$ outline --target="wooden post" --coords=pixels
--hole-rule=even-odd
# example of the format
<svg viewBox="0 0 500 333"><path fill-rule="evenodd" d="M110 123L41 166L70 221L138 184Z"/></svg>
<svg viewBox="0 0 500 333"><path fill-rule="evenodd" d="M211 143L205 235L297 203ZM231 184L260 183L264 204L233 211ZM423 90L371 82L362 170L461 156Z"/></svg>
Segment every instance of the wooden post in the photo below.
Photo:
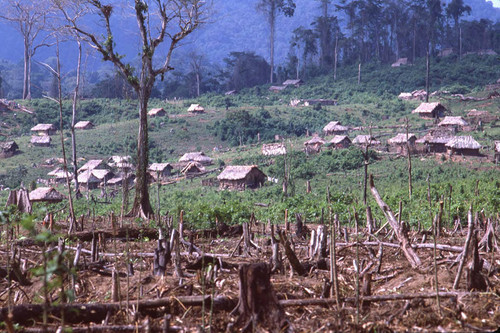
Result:
<svg viewBox="0 0 500 333"><path fill-rule="evenodd" d="M287 232L291 231L290 230L288 219L288 209L285 209L285 231Z"/></svg>
<svg viewBox="0 0 500 333"><path fill-rule="evenodd" d="M307 180L306 183L306 193L311 193L311 187L310 180Z"/></svg>

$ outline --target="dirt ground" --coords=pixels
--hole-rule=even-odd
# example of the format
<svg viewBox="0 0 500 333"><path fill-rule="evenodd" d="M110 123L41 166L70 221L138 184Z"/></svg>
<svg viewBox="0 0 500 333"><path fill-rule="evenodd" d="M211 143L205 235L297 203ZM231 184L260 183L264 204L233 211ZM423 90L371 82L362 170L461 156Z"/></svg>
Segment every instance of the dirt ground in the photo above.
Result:
<svg viewBox="0 0 500 333"><path fill-rule="evenodd" d="M373 239L360 231L358 247L353 242L355 233L351 229L347 245L343 235L336 235L336 249L339 290L341 304L337 305L333 297L329 305L284 306L284 312L294 332L348 332L355 331L378 332L404 331L419 332L446 332L495 331L500 327L500 254L496 252L480 252L481 258L489 263L488 270L483 266L481 273L487 279L488 287L485 292L467 292L465 268L455 297L441 297L439 309L436 297L366 302L357 309L355 302L342 300L356 298L356 250L359 257L360 271L368 267L367 271L372 273L371 295L410 295L436 292L433 248L418 249L417 253L423 264L419 269L413 269L399 248L384 246L380 268L377 272L380 257L379 246L362 244ZM223 263L214 276L213 269L187 269L188 265L196 261L198 253L187 254L188 246L181 246L181 266L186 277L178 279L172 262L168 263L166 276L153 276L153 253L157 245L156 237L134 237L127 242L124 238L102 240L98 245L100 253L99 264L91 264L90 253L82 253L74 282L75 303L111 303L112 271L114 266L120 274L119 282L122 310L107 317L105 322L68 324L72 328L109 327L101 331L147 331L164 331L165 320L169 321L170 331L195 332L226 332L228 324L236 322L237 316L227 311L211 311L209 302L204 307L179 305L175 314L166 315L164 308L138 313L132 305L126 311L126 304L134 304L138 298L142 301L193 295L205 295L224 296L237 301L239 294L238 265L244 263L270 262L272 252L269 229L253 225L254 241L261 249L251 249L249 256L239 255L238 246L240 235L220 237L205 237L198 232L192 239L194 244L208 255L220 255ZM36 275L32 268L43 266L42 245L27 241L8 241L4 226L0 245L1 267L6 268L10 245L17 250L21 270L29 281L25 286L13 280L9 291L9 281L4 275L0 281L0 306L16 305L27 304L43 304L44 298L42 277ZM318 259L308 257L309 238L299 239L291 231L289 235L293 242L295 252L302 264L313 263L306 277L293 273L281 247L285 270L271 275L271 282L279 300L321 298L326 281L330 280L330 270L314 267ZM455 262L459 253L455 251L437 251L438 287L441 292L454 291L452 287L459 265ZM459 247L464 246L466 230L452 234L450 230L443 233L436 243ZM77 244L90 252L91 241L66 240L66 257L62 263L73 261ZM54 283L47 296L52 304L60 303L61 284ZM108 217L97 219L94 223L95 230L112 232ZM17 326L22 331L39 331L43 324L39 318L34 322ZM413 233L411 239L414 244L425 242L432 245L432 237ZM48 316L48 331L55 331L60 324L60 318ZM396 240L388 240L389 230L378 233L377 237L380 242L397 244ZM49 260L56 252L57 244L47 244ZM126 253L135 270L133 275L127 274ZM71 289L71 279L68 274L64 284L65 290ZM56 223L55 229L64 233L67 225ZM189 231L184 231L184 239L189 240ZM308 225L309 230L316 229L316 225ZM154 229L143 227L152 233ZM55 282L54 274L50 281Z"/></svg>

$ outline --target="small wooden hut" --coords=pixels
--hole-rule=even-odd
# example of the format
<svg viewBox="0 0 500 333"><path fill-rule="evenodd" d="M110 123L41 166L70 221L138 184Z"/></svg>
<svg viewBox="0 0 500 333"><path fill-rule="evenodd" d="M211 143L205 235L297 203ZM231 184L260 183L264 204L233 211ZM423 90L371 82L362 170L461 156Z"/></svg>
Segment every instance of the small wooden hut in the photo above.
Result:
<svg viewBox="0 0 500 333"><path fill-rule="evenodd" d="M449 129L441 127L442 128L432 128L429 132L419 139L416 140L416 144L423 146L422 151L426 153L442 153L447 151L446 144L454 137L453 132Z"/></svg>
<svg viewBox="0 0 500 333"><path fill-rule="evenodd" d="M223 171L217 178L219 180L220 188L223 189L232 189L243 190L247 188L257 188L263 185L266 179L266 175L255 165L249 166L230 166L226 167Z"/></svg>
<svg viewBox="0 0 500 333"><path fill-rule="evenodd" d="M99 160L90 160L81 167L80 168L80 169L76 172L81 173L88 171L92 172L95 169L101 169L99 170L107 169L105 170L110 169L110 166L101 159L97 159Z"/></svg>
<svg viewBox="0 0 500 333"><path fill-rule="evenodd" d="M495 141L494 150L495 163L498 164L500 161L500 141Z"/></svg>
<svg viewBox="0 0 500 333"><path fill-rule="evenodd" d="M408 63L408 58L399 58L397 61L391 64L391 67L399 67L403 65L407 65Z"/></svg>
<svg viewBox="0 0 500 333"><path fill-rule="evenodd" d="M60 202L65 198L62 194L52 187L41 187L34 190L29 193L29 198L30 202L42 202L55 203Z"/></svg>
<svg viewBox="0 0 500 333"><path fill-rule="evenodd" d="M447 143L446 146L450 155L458 154L460 155L475 156L479 156L480 154L479 150L482 146L471 136L456 136Z"/></svg>
<svg viewBox="0 0 500 333"><path fill-rule="evenodd" d="M114 173L110 170L106 169L95 169L91 171L94 176L98 179L100 180L100 182L106 183L106 182L114 177Z"/></svg>
<svg viewBox="0 0 500 333"><path fill-rule="evenodd" d="M49 183L54 184L64 184L66 181L66 173L63 168L59 167L46 174L50 177L49 182ZM74 175L68 171L68 177L71 179Z"/></svg>
<svg viewBox="0 0 500 333"><path fill-rule="evenodd" d="M80 173L77 178L79 185L80 186L85 189L90 190L98 188L100 183L101 183L101 179L97 178L94 174L94 173L90 171L85 171L87 172Z"/></svg>
<svg viewBox="0 0 500 333"><path fill-rule="evenodd" d="M16 142L14 141L6 141L4 142L0 142L0 158L7 158L12 156L17 152L19 148Z"/></svg>
<svg viewBox="0 0 500 333"><path fill-rule="evenodd" d="M171 172L173 168L173 166L169 163L154 163L149 166L148 171L148 172L153 180L156 181L160 180L160 181L164 180L168 177L171 176Z"/></svg>
<svg viewBox="0 0 500 333"><path fill-rule="evenodd" d="M191 104L187 111L190 113L204 113L205 111L204 107L203 107L199 104Z"/></svg>
<svg viewBox="0 0 500 333"><path fill-rule="evenodd" d="M411 112L417 114L418 114L420 118L424 118L428 119L439 118L443 117L445 113L447 110L441 103L437 102L432 102L434 103L421 103L416 109Z"/></svg>
<svg viewBox="0 0 500 333"><path fill-rule="evenodd" d="M278 93L283 91L288 87L283 85L284 86L271 86L269 87L269 91L273 92L274 93Z"/></svg>
<svg viewBox="0 0 500 333"><path fill-rule="evenodd" d="M266 156L273 156L284 155L287 153L285 145L282 143L274 143L270 144L263 144L262 147L262 154Z"/></svg>
<svg viewBox="0 0 500 333"><path fill-rule="evenodd" d="M370 135L357 135L352 142L354 144L360 146L365 146L369 145L372 146L376 146L381 144L381 142L377 140L374 136Z"/></svg>
<svg viewBox="0 0 500 333"><path fill-rule="evenodd" d="M460 116L445 116L443 120L438 124L438 127L444 127L452 129L454 131L463 131L465 127L466 127L470 125Z"/></svg>
<svg viewBox="0 0 500 333"><path fill-rule="evenodd" d="M284 81L282 85L285 86L289 86L298 87L305 83L300 79L289 79L285 81Z"/></svg>
<svg viewBox="0 0 500 333"><path fill-rule="evenodd" d="M349 128L345 126L341 125L341 123L337 121L332 121L326 125L323 129L323 132L325 136L334 135L343 135L348 133Z"/></svg>
<svg viewBox="0 0 500 333"><path fill-rule="evenodd" d="M469 122L469 123L473 124L486 123L490 123L495 121L499 118L498 117L492 114L487 111L472 109L467 114L467 118Z"/></svg>
<svg viewBox="0 0 500 333"><path fill-rule="evenodd" d="M392 138L387 141L390 146L395 147L398 153L404 155L406 155L408 151L408 145L410 149L410 153L415 147L415 143L417 139L415 135L411 133L405 134L407 133L399 133L394 137Z"/></svg>
<svg viewBox="0 0 500 333"><path fill-rule="evenodd" d="M79 122L75 124L75 129L82 130L89 130L94 128L95 127L93 123L90 121L79 121Z"/></svg>
<svg viewBox="0 0 500 333"><path fill-rule="evenodd" d="M311 154L318 153L321 151L321 147L325 144L324 140L318 136L314 136L313 138L305 142L304 143L305 148L304 149L306 153L307 154Z"/></svg>
<svg viewBox="0 0 500 333"><path fill-rule="evenodd" d="M37 135L42 136L48 136L53 135L56 133L56 129L54 125L52 124L38 124L32 128L31 129L32 132L36 132Z"/></svg>
<svg viewBox="0 0 500 333"><path fill-rule="evenodd" d="M345 149L351 146L352 142L347 135L335 135L329 142L329 147L333 149Z"/></svg>
<svg viewBox="0 0 500 333"><path fill-rule="evenodd" d="M199 163L195 162L189 162L181 171L181 173L185 175L187 177L192 177L200 175L204 173L205 172L205 168Z"/></svg>
<svg viewBox="0 0 500 333"><path fill-rule="evenodd" d="M212 158L211 158L207 156L202 152L191 152L189 153L185 153L179 160L179 162L185 163L194 162L201 163L199 164L206 165L211 165L213 162Z"/></svg>
<svg viewBox="0 0 500 333"><path fill-rule="evenodd" d="M50 147L51 141L51 137L47 135L43 136L32 136L30 142L33 146L40 147Z"/></svg>
<svg viewBox="0 0 500 333"><path fill-rule="evenodd" d="M167 115L166 111L162 108L154 108L148 111L148 116L152 117L150 118L157 117L163 117Z"/></svg>

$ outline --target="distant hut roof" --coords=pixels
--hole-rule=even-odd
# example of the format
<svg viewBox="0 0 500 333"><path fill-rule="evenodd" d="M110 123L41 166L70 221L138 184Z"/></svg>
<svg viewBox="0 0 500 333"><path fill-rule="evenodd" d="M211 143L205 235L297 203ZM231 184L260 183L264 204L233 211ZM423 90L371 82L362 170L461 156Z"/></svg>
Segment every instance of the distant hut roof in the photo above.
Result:
<svg viewBox="0 0 500 333"><path fill-rule="evenodd" d="M474 109L471 109L467 114L468 117L475 117L488 116L491 114L487 111Z"/></svg>
<svg viewBox="0 0 500 333"><path fill-rule="evenodd" d="M211 164L213 159L207 156L202 152L191 152L189 153L185 153L179 160L179 162L192 162L190 161L198 162L202 164Z"/></svg>
<svg viewBox="0 0 500 333"><path fill-rule="evenodd" d="M168 168L171 169L173 168L171 164L169 163L154 163L149 166L148 171L155 172L162 172L166 169Z"/></svg>
<svg viewBox="0 0 500 333"><path fill-rule="evenodd" d="M269 90L275 92L277 92L285 90L288 87L284 85L282 86L270 86Z"/></svg>
<svg viewBox="0 0 500 333"><path fill-rule="evenodd" d="M166 112L165 111L163 108L152 108L152 109L148 111L148 115L151 116L155 116Z"/></svg>
<svg viewBox="0 0 500 333"><path fill-rule="evenodd" d="M351 141L347 135L336 135L328 142L331 144L338 144L345 140L348 140L350 143Z"/></svg>
<svg viewBox="0 0 500 333"><path fill-rule="evenodd" d="M376 138L370 135L357 135L352 142L355 144L368 145L366 144L375 145L379 145L380 143L380 141L376 140Z"/></svg>
<svg viewBox="0 0 500 333"><path fill-rule="evenodd" d="M187 111L190 112L203 112L206 110L199 104L191 104Z"/></svg>
<svg viewBox="0 0 500 333"><path fill-rule="evenodd" d="M304 141L304 145L314 145L318 144L322 145L326 143L325 142L323 139L318 136L314 136L313 138L305 142Z"/></svg>
<svg viewBox="0 0 500 333"><path fill-rule="evenodd" d="M93 171L92 169L92 174L97 178L102 181L103 180L108 176L113 174L112 173L110 170L102 169L94 169Z"/></svg>
<svg viewBox="0 0 500 333"><path fill-rule="evenodd" d="M46 174L49 176L51 176L57 178L66 178L66 173L63 168L59 167ZM74 175L72 173L68 171L68 176L71 177Z"/></svg>
<svg viewBox="0 0 500 333"><path fill-rule="evenodd" d="M102 180L98 178L92 173L94 172L84 172L80 174L79 174L77 178L79 183L85 184L86 183L100 183L101 181Z"/></svg>
<svg viewBox="0 0 500 333"><path fill-rule="evenodd" d="M121 156L115 155L108 158L107 163L112 166L115 166L120 163L129 162L132 160L131 156Z"/></svg>
<svg viewBox="0 0 500 333"><path fill-rule="evenodd" d="M181 173L185 174L188 173L201 173L205 171L205 169L200 163L194 162L189 162L181 171Z"/></svg>
<svg viewBox="0 0 500 333"><path fill-rule="evenodd" d="M262 154L266 156L270 156L285 155L286 153L286 148L284 144L282 143L273 143L271 144L263 144L262 147Z"/></svg>
<svg viewBox="0 0 500 333"><path fill-rule="evenodd" d="M443 120L437 125L439 126L468 126L469 124L460 116L445 116Z"/></svg>
<svg viewBox="0 0 500 333"><path fill-rule="evenodd" d="M217 176L217 179L222 180L241 180L245 179L248 174L254 170L256 170L262 173L263 174L258 168L256 165L252 165L248 166L228 166L224 169L222 173Z"/></svg>
<svg viewBox="0 0 500 333"><path fill-rule="evenodd" d="M289 80L284 81L282 85L284 86L291 85L298 85L303 84L303 81L300 79L287 79Z"/></svg>
<svg viewBox="0 0 500 333"><path fill-rule="evenodd" d="M495 152L496 152L500 153L500 141L495 141Z"/></svg>
<svg viewBox="0 0 500 333"><path fill-rule="evenodd" d="M388 143L391 144L406 144L407 142L407 134L405 133L398 133L396 136L388 140ZM416 140L416 138L415 134L411 133L408 133L408 140L413 141L411 140Z"/></svg>
<svg viewBox="0 0 500 333"><path fill-rule="evenodd" d="M480 149L481 145L471 136L457 136L453 138L446 144L446 147L456 149Z"/></svg>
<svg viewBox="0 0 500 333"><path fill-rule="evenodd" d="M99 160L90 160L86 163L79 169L78 168L78 173L89 170L91 171L103 165L104 163L102 159L97 159Z"/></svg>
<svg viewBox="0 0 500 333"><path fill-rule="evenodd" d="M7 152L14 152L19 149L19 148L16 142L14 141L6 141L4 142L0 142L0 151Z"/></svg>
<svg viewBox="0 0 500 333"><path fill-rule="evenodd" d="M423 114L428 114L440 109L445 110L447 109L440 103L438 102L433 102L431 103L421 103L417 108L412 111L412 113Z"/></svg>
<svg viewBox="0 0 500 333"><path fill-rule="evenodd" d="M237 94L238 91L236 90L231 90L226 92L225 91L225 95L233 95Z"/></svg>
<svg viewBox="0 0 500 333"><path fill-rule="evenodd" d="M330 131L334 130L333 129L336 125L340 125L340 122L338 121L332 121L328 123L323 129L324 132Z"/></svg>
<svg viewBox="0 0 500 333"><path fill-rule="evenodd" d="M29 193L29 198L31 202L59 202L63 200L64 196L59 192L55 189L51 187L40 187Z"/></svg>
<svg viewBox="0 0 500 333"><path fill-rule="evenodd" d="M84 129L89 127L93 127L95 125L90 121L80 121L75 124L75 129Z"/></svg>
<svg viewBox="0 0 500 333"><path fill-rule="evenodd" d="M30 143L35 144L50 144L51 140L51 137L46 135L41 135L43 136L32 136L30 142Z"/></svg>
<svg viewBox="0 0 500 333"><path fill-rule="evenodd" d="M30 131L41 131L56 130L55 126L52 124L38 124L30 129L32 130Z"/></svg>

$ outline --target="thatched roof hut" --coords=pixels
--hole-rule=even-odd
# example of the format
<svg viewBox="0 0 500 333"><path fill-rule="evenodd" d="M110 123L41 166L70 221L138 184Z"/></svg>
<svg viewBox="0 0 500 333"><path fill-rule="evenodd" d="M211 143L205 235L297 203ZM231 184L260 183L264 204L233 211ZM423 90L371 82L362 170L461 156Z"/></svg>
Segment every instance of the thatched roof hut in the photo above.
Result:
<svg viewBox="0 0 500 333"><path fill-rule="evenodd" d="M407 133L398 133L394 138L388 139L387 143L394 145L406 145L408 141L409 145L414 145L417 138L416 138L415 134L411 133L405 134Z"/></svg>
<svg viewBox="0 0 500 333"><path fill-rule="evenodd" d="M425 145L428 153L434 152L439 153L446 152L447 149L445 145L454 137L453 132L449 129L445 127L437 127L432 129L426 134L422 137L416 140L416 144Z"/></svg>
<svg viewBox="0 0 500 333"><path fill-rule="evenodd" d="M336 135L329 141L329 145L328 146L335 149L344 149L349 147L352 143L352 142L348 136L344 135Z"/></svg>
<svg viewBox="0 0 500 333"><path fill-rule="evenodd" d="M285 81L284 81L282 85L285 86L291 86L298 87L304 83L301 79L289 79Z"/></svg>
<svg viewBox="0 0 500 333"><path fill-rule="evenodd" d="M438 118L442 117L447 110L441 103L437 102L432 102L434 103L421 103L416 109L411 112L417 114L422 118Z"/></svg>
<svg viewBox="0 0 500 333"><path fill-rule="evenodd" d="M93 175L97 178L102 182L104 181L105 182L110 179L114 177L114 175L112 171L111 170L103 169L95 169L91 171Z"/></svg>
<svg viewBox="0 0 500 333"><path fill-rule="evenodd" d="M42 135L44 136L32 136L30 142L33 146L42 147L49 147L51 142L51 137L47 135Z"/></svg>
<svg viewBox="0 0 500 333"><path fill-rule="evenodd" d="M283 85L284 86L270 86L269 91L276 93L280 92L286 89L288 87Z"/></svg>
<svg viewBox="0 0 500 333"><path fill-rule="evenodd" d="M166 111L162 108L152 108L152 109L148 111L148 116L153 117L163 117L167 115Z"/></svg>
<svg viewBox="0 0 500 333"><path fill-rule="evenodd" d="M379 145L382 143L381 142L377 140L374 136L370 135L357 135L352 142L353 144L365 146L368 145Z"/></svg>
<svg viewBox="0 0 500 333"><path fill-rule="evenodd" d="M66 173L63 168L59 167L46 174L50 177L51 177L52 183L56 183L56 184L60 183L64 183L66 180ZM68 171L68 173L67 171L68 177L72 178L73 176L73 174L72 173Z"/></svg>
<svg viewBox="0 0 500 333"><path fill-rule="evenodd" d="M476 109L472 109L467 113L467 117L469 121L470 122L476 124L480 122L485 123L489 123L494 121L498 119L498 117L492 114L487 111L478 110Z"/></svg>
<svg viewBox="0 0 500 333"><path fill-rule="evenodd" d="M92 171L95 169L108 169L110 168L108 164L107 164L101 159L97 159L99 160L90 160L81 167L77 172L80 173L87 171Z"/></svg>
<svg viewBox="0 0 500 333"><path fill-rule="evenodd" d="M16 142L14 141L6 141L4 142L0 142L0 158L7 158L12 156L17 152L19 148Z"/></svg>
<svg viewBox="0 0 500 333"><path fill-rule="evenodd" d="M181 171L181 173L187 176L192 176L201 174L205 172L205 168L199 163L195 162L189 162Z"/></svg>
<svg viewBox="0 0 500 333"><path fill-rule="evenodd" d="M148 172L152 178L156 181L159 179L162 180L167 177L171 176L171 172L173 168L173 166L169 163L152 163L148 168Z"/></svg>
<svg viewBox="0 0 500 333"><path fill-rule="evenodd" d="M262 154L266 156L271 156L284 155L287 153L285 145L282 143L274 143L270 144L263 144L262 147Z"/></svg>
<svg viewBox="0 0 500 333"><path fill-rule="evenodd" d="M75 124L75 129L84 130L88 130L94 128L94 124L90 121L80 121Z"/></svg>
<svg viewBox="0 0 500 333"><path fill-rule="evenodd" d="M197 162L203 165L209 165L213 163L213 159L207 156L202 152L191 152L189 153L185 153L179 160L179 162L186 162L184 163L193 162Z"/></svg>
<svg viewBox="0 0 500 333"><path fill-rule="evenodd" d="M42 136L47 135L47 136L55 134L56 130L55 126L52 124L38 124L30 129L33 132L37 132L38 135Z"/></svg>
<svg viewBox="0 0 500 333"><path fill-rule="evenodd" d="M321 151L321 147L326 143L323 139L318 136L314 136L313 138L305 142L304 141L305 151L307 153L317 153Z"/></svg>
<svg viewBox="0 0 500 333"><path fill-rule="evenodd" d="M52 187L40 187L29 193L29 198L30 202L44 202L55 203L60 202L65 198L62 194Z"/></svg>
<svg viewBox="0 0 500 333"><path fill-rule="evenodd" d="M456 129L462 128L469 125L461 116L445 116L443 120L437 125L440 127L448 127Z"/></svg>
<svg viewBox="0 0 500 333"><path fill-rule="evenodd" d="M399 58L397 61L391 64L391 67L399 67L403 65L407 65L408 63L408 58Z"/></svg>
<svg viewBox="0 0 500 333"><path fill-rule="evenodd" d="M101 182L101 179L97 178L93 173L93 172L88 171L90 172L84 172L78 175L78 177L77 177L79 185L85 188L88 186L88 189L94 189L98 187Z"/></svg>
<svg viewBox="0 0 500 333"><path fill-rule="evenodd" d="M219 180L221 189L237 189L242 190L246 188L256 188L263 185L266 179L266 175L255 165L249 166L230 166L226 167L223 171L217 178Z"/></svg>
<svg viewBox="0 0 500 333"><path fill-rule="evenodd" d="M201 113L205 112L205 109L199 104L191 104L187 111L191 113Z"/></svg>
<svg viewBox="0 0 500 333"><path fill-rule="evenodd" d="M132 157L128 155L124 156L115 155L110 157L109 157L107 161L107 164L112 167L119 167L117 166L121 163L127 163L131 162L132 158Z"/></svg>
<svg viewBox="0 0 500 333"><path fill-rule="evenodd" d="M446 146L450 155L455 154L470 155L475 156L480 155L479 150L482 146L471 136L456 136L447 143Z"/></svg>
<svg viewBox="0 0 500 333"><path fill-rule="evenodd" d="M345 134L348 132L349 128L345 126L341 125L342 124L338 121L332 121L326 125L323 129L323 131L324 135L328 136L329 135L338 135Z"/></svg>

